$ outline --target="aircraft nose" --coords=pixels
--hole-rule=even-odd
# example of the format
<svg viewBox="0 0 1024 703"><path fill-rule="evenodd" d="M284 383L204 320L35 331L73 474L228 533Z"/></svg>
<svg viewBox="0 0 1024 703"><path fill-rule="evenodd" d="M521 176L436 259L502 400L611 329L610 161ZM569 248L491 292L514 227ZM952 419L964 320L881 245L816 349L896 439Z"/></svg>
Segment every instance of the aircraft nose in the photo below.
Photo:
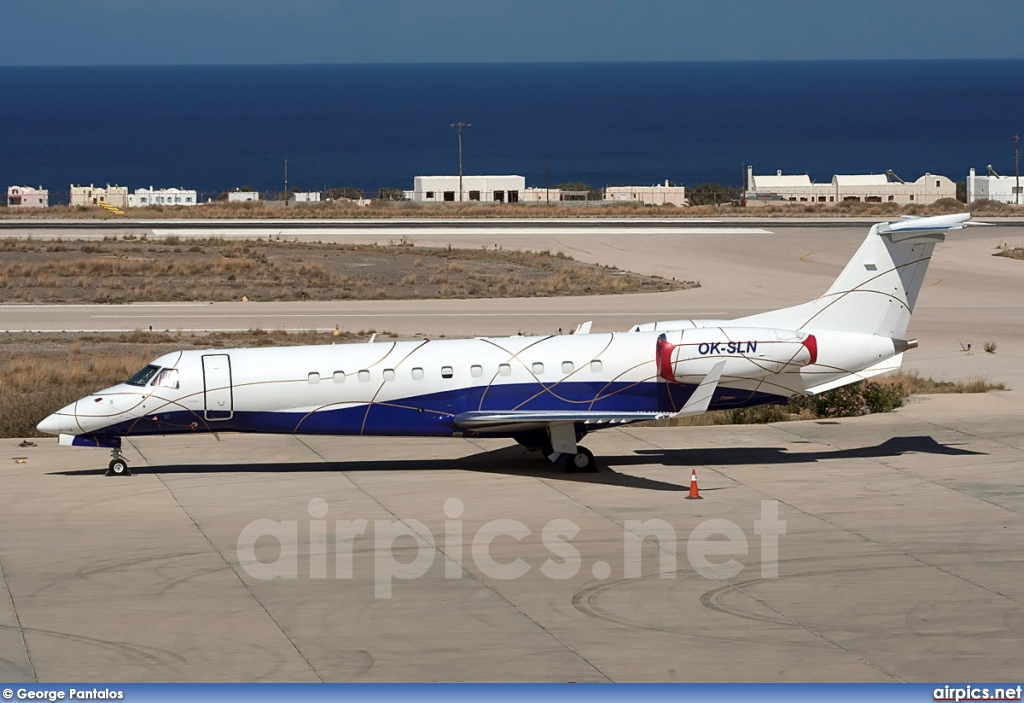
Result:
<svg viewBox="0 0 1024 703"><path fill-rule="evenodd" d="M44 433L56 435L63 433L73 432L74 429L73 424L74 413L76 402L48 416L37 425L37 430Z"/></svg>

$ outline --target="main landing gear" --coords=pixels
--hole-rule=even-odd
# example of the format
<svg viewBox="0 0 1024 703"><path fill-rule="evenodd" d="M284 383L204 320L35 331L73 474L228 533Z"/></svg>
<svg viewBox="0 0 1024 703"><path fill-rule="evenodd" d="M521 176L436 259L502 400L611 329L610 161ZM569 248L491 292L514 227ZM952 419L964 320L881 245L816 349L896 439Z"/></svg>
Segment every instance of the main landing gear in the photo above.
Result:
<svg viewBox="0 0 1024 703"><path fill-rule="evenodd" d="M130 469L127 461L120 452L120 448L113 448L111 451L111 457L106 474L108 476L130 476L134 474Z"/></svg>
<svg viewBox="0 0 1024 703"><path fill-rule="evenodd" d="M545 429L519 435L515 437L517 442L532 451L540 451L551 463L564 465L567 473L593 473L598 471L593 453L588 449L576 443L586 435L584 431L577 431L573 423L558 423Z"/></svg>

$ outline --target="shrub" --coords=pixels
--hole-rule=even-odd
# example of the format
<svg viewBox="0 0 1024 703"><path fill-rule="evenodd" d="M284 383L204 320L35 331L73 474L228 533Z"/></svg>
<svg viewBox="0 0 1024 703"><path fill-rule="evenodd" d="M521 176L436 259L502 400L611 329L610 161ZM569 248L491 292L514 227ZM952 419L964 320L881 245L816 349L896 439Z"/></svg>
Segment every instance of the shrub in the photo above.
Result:
<svg viewBox="0 0 1024 703"><path fill-rule="evenodd" d="M799 396L790 400L789 411L796 414L828 418L857 416L869 413L889 412L903 406L908 393L903 383L899 381L879 381L867 380L841 387L810 397Z"/></svg>
<svg viewBox="0 0 1024 703"><path fill-rule="evenodd" d="M994 354L996 350L997 346L996 342L992 341L988 341L983 343L983 348L986 353Z"/></svg>
<svg viewBox="0 0 1024 703"><path fill-rule="evenodd" d="M903 406L907 393L902 383L898 381L894 382L880 382L869 380L864 382L861 394L870 413L889 412Z"/></svg>

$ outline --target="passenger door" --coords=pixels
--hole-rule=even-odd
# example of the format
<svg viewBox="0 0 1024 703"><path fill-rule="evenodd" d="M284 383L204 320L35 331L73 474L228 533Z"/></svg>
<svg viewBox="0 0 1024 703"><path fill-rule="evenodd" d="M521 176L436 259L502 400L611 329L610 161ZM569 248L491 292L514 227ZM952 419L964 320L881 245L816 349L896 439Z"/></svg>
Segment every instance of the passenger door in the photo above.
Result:
<svg viewBox="0 0 1024 703"><path fill-rule="evenodd" d="M230 359L228 354L211 354L202 356L204 383L205 420L221 421L230 419L233 415L233 398Z"/></svg>

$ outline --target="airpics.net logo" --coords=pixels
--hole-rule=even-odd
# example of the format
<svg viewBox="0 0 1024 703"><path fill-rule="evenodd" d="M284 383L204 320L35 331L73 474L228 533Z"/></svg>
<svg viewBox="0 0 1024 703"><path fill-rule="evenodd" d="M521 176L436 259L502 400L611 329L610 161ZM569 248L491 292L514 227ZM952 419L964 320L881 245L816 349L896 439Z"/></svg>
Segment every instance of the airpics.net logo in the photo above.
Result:
<svg viewBox="0 0 1024 703"><path fill-rule="evenodd" d="M552 519L536 530L516 519L494 518L468 534L463 518L466 506L454 496L443 503L443 528L438 538L426 524L416 519L388 520L347 519L328 521L329 505L322 497L308 502L308 520L256 519L245 526L237 539L236 556L240 567L253 579L329 579L329 556L333 556L333 579L356 579L356 563L372 568L375 599L390 599L395 581L410 581L426 576L437 561L443 561L444 579L461 580L473 569L485 578L500 581L522 578L536 568L544 577L561 582L578 576L588 565L591 576L601 581L619 575L624 579L641 578L645 543L655 544L659 577L675 579L683 559L695 573L714 580L732 579L747 567L736 559L750 555L752 547L758 551L761 579L778 578L779 536L786 534L786 522L778 518L778 501L761 500L760 518L751 521L752 538L738 525L726 519L707 519L684 535L665 519L625 520L622 524L622 562L618 571L606 560L587 560L575 544L586 542L580 526L570 519ZM538 534L544 551L538 556L536 547L526 542ZM534 564L514 553L516 544L531 555ZM299 566L308 560L308 570Z"/></svg>

